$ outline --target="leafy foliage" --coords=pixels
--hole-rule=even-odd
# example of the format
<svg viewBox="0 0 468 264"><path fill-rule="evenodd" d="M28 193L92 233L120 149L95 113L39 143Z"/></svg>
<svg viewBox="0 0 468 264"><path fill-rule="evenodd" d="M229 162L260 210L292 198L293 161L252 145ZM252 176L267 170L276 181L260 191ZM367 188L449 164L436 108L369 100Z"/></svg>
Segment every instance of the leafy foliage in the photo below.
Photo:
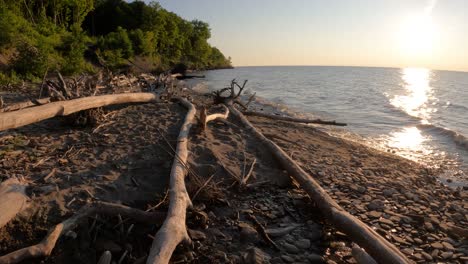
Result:
<svg viewBox="0 0 468 264"><path fill-rule="evenodd" d="M208 43L211 33L207 23L198 20L188 21L175 14L164 9L156 2L146 3L142 1L127 2L123 0L56 0L52 1L36 0L0 0L0 56L5 52L12 55L8 65L8 70L1 73L2 81L10 76L31 79L41 78L47 70L59 70L66 74L72 74L84 71L93 71L90 62L97 57L103 65L114 69L128 65L130 61L144 61L159 70L167 70L181 62L191 69L206 69L231 67L231 62L219 50Z"/></svg>

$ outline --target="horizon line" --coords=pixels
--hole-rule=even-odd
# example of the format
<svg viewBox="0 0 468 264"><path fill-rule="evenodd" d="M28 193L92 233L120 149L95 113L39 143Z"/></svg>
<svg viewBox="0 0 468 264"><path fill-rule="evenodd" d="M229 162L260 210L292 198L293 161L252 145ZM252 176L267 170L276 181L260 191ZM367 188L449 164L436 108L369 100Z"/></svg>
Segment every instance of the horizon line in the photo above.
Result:
<svg viewBox="0 0 468 264"><path fill-rule="evenodd" d="M290 65L233 65L234 68L239 67L348 67L369 68L380 68L397 69L416 68L423 69L427 69L433 71L446 71L455 72L468 73L468 69L464 70L459 69L455 70L455 69L451 70L445 69L438 69L426 67L409 66L403 67L405 66L396 67L398 66L375 66L353 65L305 65L307 64L300 65L296 65L292 64Z"/></svg>

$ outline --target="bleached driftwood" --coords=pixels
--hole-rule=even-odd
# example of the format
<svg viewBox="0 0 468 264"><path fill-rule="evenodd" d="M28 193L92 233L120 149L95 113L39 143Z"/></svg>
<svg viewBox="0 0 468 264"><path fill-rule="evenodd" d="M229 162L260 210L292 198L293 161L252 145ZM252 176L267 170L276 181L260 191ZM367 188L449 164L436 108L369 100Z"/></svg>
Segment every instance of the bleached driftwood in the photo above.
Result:
<svg viewBox="0 0 468 264"><path fill-rule="evenodd" d="M309 124L309 123L326 125L343 126L347 126L347 124L345 123L339 123L335 121L327 121L319 119L305 119L297 118L282 116L263 113L258 112L246 111L242 113L247 116L255 116L267 118L277 120L292 122L304 123Z"/></svg>
<svg viewBox="0 0 468 264"><path fill-rule="evenodd" d="M44 99L39 99L32 101L32 100L24 102L16 103L17 104L7 105L7 106L0 109L0 112L6 112L15 111L30 107L34 106L43 105L51 102L50 99L51 98L42 98Z"/></svg>
<svg viewBox="0 0 468 264"><path fill-rule="evenodd" d="M191 243L186 226L186 211L192 204L185 185L185 177L187 173L187 167L188 150L187 146L190 129L194 121L196 110L194 105L184 98L180 98L180 102L188 109L184 122L179 133L175 155L170 175L170 180L169 193L170 201L167 216L163 224L156 234L147 260L148 264L156 264L168 263L177 245L182 242L187 243Z"/></svg>
<svg viewBox="0 0 468 264"><path fill-rule="evenodd" d="M208 122L218 119L224 119L224 120L228 118L229 112L228 108L224 105L222 105L225 110L225 112L223 113L219 113L208 115L206 113L206 108L204 107L201 108L200 119L201 127L202 131L206 129L206 126Z"/></svg>
<svg viewBox="0 0 468 264"><path fill-rule="evenodd" d="M15 178L10 178L0 184L0 228L5 225L27 206L27 202L28 198L26 194L26 189L27 185L21 182Z"/></svg>
<svg viewBox="0 0 468 264"><path fill-rule="evenodd" d="M83 207L75 214L71 217L60 223L50 230L46 236L42 241L35 245L20 249L3 256L0 256L0 263L5 264L9 264L18 263L25 259L48 256L50 255L60 237L76 227L80 222L88 217L96 214L115 215L131 218L139 222L149 223L153 224L157 222L161 222L164 217L165 213L147 212L133 208L117 204L99 202L86 205Z"/></svg>
<svg viewBox="0 0 468 264"><path fill-rule="evenodd" d="M366 250L374 259L380 263L410 263L410 261L392 244L383 238L371 228L358 219L347 212L332 199L320 185L320 184L309 175L294 161L278 146L273 142L267 138L248 121L246 117L231 104L227 104L231 113L239 119L246 128L256 136L260 143L264 144L274 155L279 162L294 179L298 181L311 198L317 205L326 218L338 229L345 233L354 241Z"/></svg>
<svg viewBox="0 0 468 264"><path fill-rule="evenodd" d="M23 126L57 116L64 116L84 110L111 105L129 103L145 103L155 101L157 100L157 96L152 93L126 93L122 94L118 94L97 96L86 97L72 100L55 102L35 107L28 108L12 112L0 113L0 131Z"/></svg>

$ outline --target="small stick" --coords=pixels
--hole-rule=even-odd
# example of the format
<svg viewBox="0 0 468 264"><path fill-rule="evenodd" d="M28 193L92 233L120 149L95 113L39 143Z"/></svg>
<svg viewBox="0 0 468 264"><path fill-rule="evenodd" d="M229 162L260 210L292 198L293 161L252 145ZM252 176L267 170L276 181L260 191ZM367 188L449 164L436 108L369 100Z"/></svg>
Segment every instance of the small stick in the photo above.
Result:
<svg viewBox="0 0 468 264"><path fill-rule="evenodd" d="M35 168L41 165L46 161L50 159L50 157L45 157L47 158L44 158L40 160L31 167L34 168Z"/></svg>
<svg viewBox="0 0 468 264"><path fill-rule="evenodd" d="M139 184L133 176L131 176L131 179L133 183L134 183L136 187L139 187Z"/></svg>
<svg viewBox="0 0 468 264"><path fill-rule="evenodd" d="M148 212L156 209L161 205L164 203L167 198L169 192L167 190L164 197L164 198L157 204L154 206L147 209L146 212Z"/></svg>
<svg viewBox="0 0 468 264"><path fill-rule="evenodd" d="M254 158L254 159L247 175L243 177L241 184L243 185L247 185L246 184L248 180L252 174L254 167L254 166L256 162L256 158Z"/></svg>
<svg viewBox="0 0 468 264"><path fill-rule="evenodd" d="M248 216L253 222L256 227L257 230L261 235L266 242L273 246L276 250L280 250L280 249L276 243L270 238L268 234L265 230L264 228L256 218L254 215L250 214L248 214Z"/></svg>
<svg viewBox="0 0 468 264"><path fill-rule="evenodd" d="M74 197L73 196L72 200L69 201L66 206L68 207L77 199Z"/></svg>
<svg viewBox="0 0 468 264"><path fill-rule="evenodd" d="M49 178L53 177L56 173L57 169L55 168L53 168L49 174L44 177L44 181L47 182Z"/></svg>
<svg viewBox="0 0 468 264"><path fill-rule="evenodd" d="M193 196L191 200L192 200L192 204L193 202L197 196L201 191L203 188L207 186L210 181L211 181L214 176L215 176L216 172L212 174L205 182L197 191Z"/></svg>

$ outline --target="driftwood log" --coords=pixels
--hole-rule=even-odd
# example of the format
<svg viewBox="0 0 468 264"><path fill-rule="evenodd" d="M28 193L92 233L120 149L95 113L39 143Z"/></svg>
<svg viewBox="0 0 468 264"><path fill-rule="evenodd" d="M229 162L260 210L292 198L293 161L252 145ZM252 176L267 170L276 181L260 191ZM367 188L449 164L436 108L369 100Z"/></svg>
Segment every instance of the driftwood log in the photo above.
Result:
<svg viewBox="0 0 468 264"><path fill-rule="evenodd" d="M311 198L317 205L326 218L338 229L345 233L354 241L367 251L378 263L411 263L395 246L383 238L371 228L358 219L347 212L332 199L316 180L315 180L308 174L279 147L275 143L268 139L248 121L244 115L234 107L232 103L227 103L231 113L239 119L243 125L257 137L259 141L267 147L274 155L280 163L288 172L293 177L298 181Z"/></svg>
<svg viewBox="0 0 468 264"><path fill-rule="evenodd" d="M30 107L34 106L43 105L51 102L50 98L41 98L43 99L32 100L24 102L17 103L15 104L9 105L0 109L0 112L6 112L15 111Z"/></svg>
<svg viewBox="0 0 468 264"><path fill-rule="evenodd" d="M162 222L165 214L157 212L147 212L137 209L117 204L97 202L83 206L76 214L60 223L50 230L46 236L42 241L35 245L20 249L3 256L0 256L0 263L5 264L9 264L18 263L23 260L31 258L42 257L50 255L60 237L76 227L80 222L95 214L116 215L132 218L139 222L149 223L153 224L158 222Z"/></svg>
<svg viewBox="0 0 468 264"><path fill-rule="evenodd" d="M84 110L111 105L129 103L145 103L155 101L157 100L157 96L152 93L125 93L123 94L119 94L96 96L87 97L71 100L54 102L36 107L32 107L12 112L0 113L0 131L20 127L47 119L58 116L64 116Z"/></svg>
<svg viewBox="0 0 468 264"><path fill-rule="evenodd" d="M229 109L224 105L222 105L225 110L225 112L223 113L219 113L208 115L206 113L206 109L203 105L201 108L200 115L200 119L201 127L202 131L206 129L206 126L208 122L218 119L227 119L229 114Z"/></svg>
<svg viewBox="0 0 468 264"><path fill-rule="evenodd" d="M327 121L319 119L305 119L297 118L282 116L263 113L258 112L246 111L242 113L247 116L255 116L267 118L277 120L292 122L304 123L309 124L309 123L326 125L343 126L347 126L347 124L345 123L339 123L335 121Z"/></svg>
<svg viewBox="0 0 468 264"><path fill-rule="evenodd" d="M190 129L194 121L196 112L195 106L186 99L182 98L179 100L188 110L177 140L177 145L174 159L170 175L169 197L170 201L167 216L163 224L156 234L147 260L147 264L155 264L168 263L177 245L182 242L190 244L191 242L186 226L186 211L192 204L185 185L185 177L187 173L188 143Z"/></svg>
<svg viewBox="0 0 468 264"><path fill-rule="evenodd" d="M27 185L21 182L15 178L10 178L0 184L0 228L5 225L27 206L27 202L28 198L26 194L26 189Z"/></svg>

